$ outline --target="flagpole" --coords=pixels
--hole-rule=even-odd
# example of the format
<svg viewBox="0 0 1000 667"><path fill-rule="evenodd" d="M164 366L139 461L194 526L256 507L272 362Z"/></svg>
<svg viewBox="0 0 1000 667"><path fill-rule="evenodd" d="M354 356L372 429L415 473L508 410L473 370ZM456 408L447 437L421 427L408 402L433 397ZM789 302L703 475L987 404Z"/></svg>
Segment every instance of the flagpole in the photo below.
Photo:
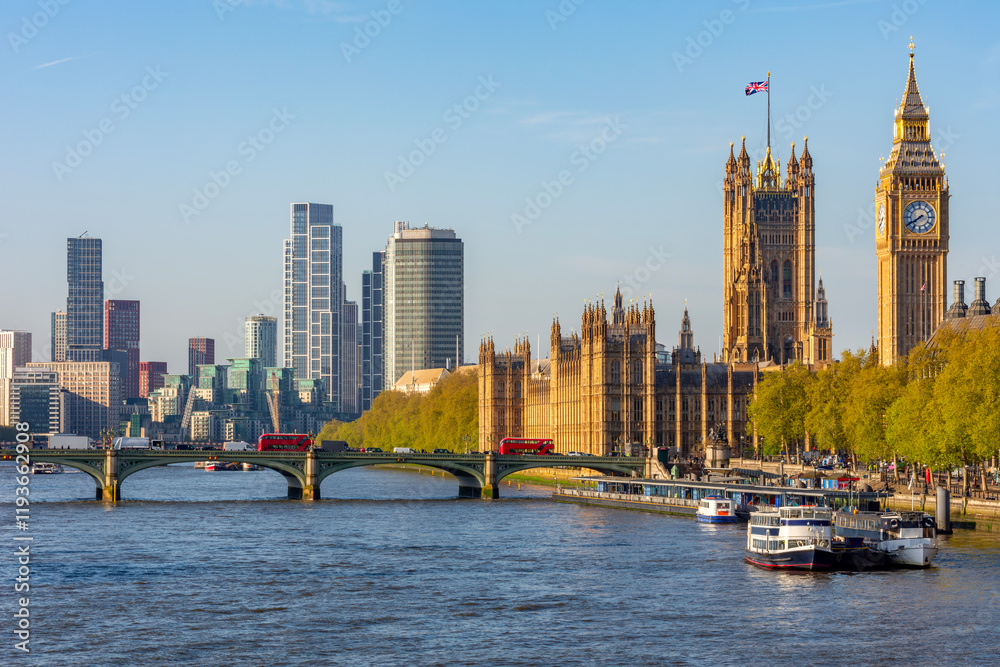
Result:
<svg viewBox="0 0 1000 667"><path fill-rule="evenodd" d="M770 90L769 83L770 71L767 74L767 106L767 147L770 148Z"/></svg>

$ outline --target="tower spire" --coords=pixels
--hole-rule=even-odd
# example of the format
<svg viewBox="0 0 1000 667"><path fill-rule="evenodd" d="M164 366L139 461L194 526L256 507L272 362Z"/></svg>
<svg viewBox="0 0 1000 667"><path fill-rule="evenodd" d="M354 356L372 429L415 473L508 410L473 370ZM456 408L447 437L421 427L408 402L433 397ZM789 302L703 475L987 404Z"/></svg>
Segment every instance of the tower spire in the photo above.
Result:
<svg viewBox="0 0 1000 667"><path fill-rule="evenodd" d="M909 47L909 59L910 57L907 85L900 106L900 115L903 119L912 120L924 120L928 119L928 115L922 101L916 81L914 63L914 44L911 36Z"/></svg>

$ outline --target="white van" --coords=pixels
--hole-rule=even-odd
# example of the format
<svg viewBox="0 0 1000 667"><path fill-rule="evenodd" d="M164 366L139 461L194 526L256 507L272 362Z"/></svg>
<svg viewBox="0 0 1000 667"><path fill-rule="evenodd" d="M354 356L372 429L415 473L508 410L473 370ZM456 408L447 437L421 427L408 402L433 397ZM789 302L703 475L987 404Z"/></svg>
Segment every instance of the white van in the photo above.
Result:
<svg viewBox="0 0 1000 667"><path fill-rule="evenodd" d="M411 454L416 453L414 449L409 447L397 447L393 449L393 453L400 454Z"/></svg>
<svg viewBox="0 0 1000 667"><path fill-rule="evenodd" d="M112 448L116 450L127 449L137 449L148 450L152 449L151 443L149 438L126 437L118 437L113 439L112 444Z"/></svg>
<svg viewBox="0 0 1000 667"><path fill-rule="evenodd" d="M236 442L225 442L223 445L223 451L256 451L258 446L242 441Z"/></svg>

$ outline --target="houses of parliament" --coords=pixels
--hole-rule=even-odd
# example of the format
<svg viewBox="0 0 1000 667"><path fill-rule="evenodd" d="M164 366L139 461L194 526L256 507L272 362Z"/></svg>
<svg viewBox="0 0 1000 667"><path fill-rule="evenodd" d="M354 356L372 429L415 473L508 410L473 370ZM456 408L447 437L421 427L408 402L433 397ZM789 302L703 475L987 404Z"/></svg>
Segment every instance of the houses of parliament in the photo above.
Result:
<svg viewBox="0 0 1000 667"><path fill-rule="evenodd" d="M821 277L816 283L815 238L815 176L807 139L796 157L794 144L783 174L769 147L754 170L743 139L738 155L732 142L725 168L723 216L724 326L721 360L705 361L694 343L693 329L685 307L676 344L671 350L657 343L655 311L652 302L624 304L618 290L609 311L601 299L586 304L577 330L566 334L556 317L550 331L550 359L534 358L528 339L515 341L513 348L497 352L493 338L484 338L479 349L479 441L483 450L494 449L504 437L553 438L557 451L607 455L633 444L674 447L682 457L701 450L713 431L732 446L756 444L748 429L746 409L762 373L780 370L785 363L800 362L817 369L833 362L833 330ZM944 317L946 256L948 248L948 184L930 143L929 117L917 90L911 42L909 74L904 95L896 114L892 153L881 167L875 197L877 210L876 253L878 264L878 350L884 364L904 356L917 342L927 340Z"/></svg>

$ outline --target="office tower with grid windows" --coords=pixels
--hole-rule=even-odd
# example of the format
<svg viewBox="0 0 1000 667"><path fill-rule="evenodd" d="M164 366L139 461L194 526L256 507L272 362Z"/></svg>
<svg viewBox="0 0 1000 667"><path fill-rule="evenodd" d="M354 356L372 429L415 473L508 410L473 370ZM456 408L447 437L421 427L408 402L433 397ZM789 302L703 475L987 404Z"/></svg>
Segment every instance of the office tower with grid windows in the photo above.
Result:
<svg viewBox="0 0 1000 667"><path fill-rule="evenodd" d="M464 354L464 245L452 229L412 228L405 222L395 222L393 236L388 240L384 266L385 362L384 387L391 390L398 379L411 368L422 369L446 367L451 360L458 367Z"/></svg>
<svg viewBox="0 0 1000 667"><path fill-rule="evenodd" d="M333 205L309 203L292 203L290 237L284 241L284 321L283 366L294 369L296 380L321 379L326 390L325 400L336 413L342 411L341 350L343 300L341 294L342 278L342 228L334 223Z"/></svg>
<svg viewBox="0 0 1000 667"><path fill-rule="evenodd" d="M193 383L197 384L198 365L215 365L215 340L211 338L199 337L195 337L188 340L188 373Z"/></svg>
<svg viewBox="0 0 1000 667"><path fill-rule="evenodd" d="M102 275L102 242L100 238L79 237L67 239L67 267L68 293L66 315L66 360L74 362L100 362L103 357L103 319L104 285Z"/></svg>
<svg viewBox="0 0 1000 667"><path fill-rule="evenodd" d="M67 315L65 311L56 311L51 314L51 350L50 361L66 361L66 346L67 342L66 333L66 319Z"/></svg>
<svg viewBox="0 0 1000 667"><path fill-rule="evenodd" d="M136 300L106 300L104 306L104 339L103 346L105 350L118 350L125 353L125 365L119 370L123 385L123 398L128 399L140 397L139 389L140 341L140 302Z"/></svg>
<svg viewBox="0 0 1000 667"><path fill-rule="evenodd" d="M360 410L365 411L370 409L372 402L384 386L384 371L383 348L384 343L383 280L384 251L373 252L372 270L362 272L362 305L360 341L361 353L361 387Z"/></svg>
<svg viewBox="0 0 1000 667"><path fill-rule="evenodd" d="M261 368L277 367L277 318L260 314L247 317L245 321L245 358L258 358L261 362Z"/></svg>
<svg viewBox="0 0 1000 667"><path fill-rule="evenodd" d="M164 386L164 377L167 373L167 362L144 361L146 362L140 362L139 379L139 394L141 398L149 398L152 393Z"/></svg>

